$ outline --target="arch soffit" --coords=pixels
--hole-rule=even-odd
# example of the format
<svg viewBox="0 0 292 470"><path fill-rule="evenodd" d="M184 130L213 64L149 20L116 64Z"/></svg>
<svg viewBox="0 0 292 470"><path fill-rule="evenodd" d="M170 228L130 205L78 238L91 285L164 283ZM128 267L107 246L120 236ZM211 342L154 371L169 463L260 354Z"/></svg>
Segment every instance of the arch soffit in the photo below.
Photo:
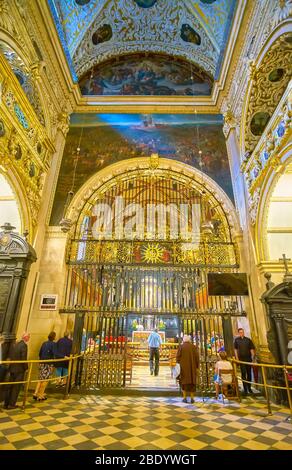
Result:
<svg viewBox="0 0 292 470"><path fill-rule="evenodd" d="M150 163L150 158L133 158L110 165L92 176L78 191L71 202L67 210L65 217L73 221L74 225L77 221L80 213L91 196L104 186L104 184L115 178L136 170L142 173L148 174L151 170ZM179 176L193 181L194 186L203 187L201 182L204 182L204 187L208 192L211 198L220 205L230 227L231 231L233 237L239 235L240 225L233 203L220 186L211 178L200 171L184 163L164 158L159 158L159 163L157 170L171 171Z"/></svg>
<svg viewBox="0 0 292 470"><path fill-rule="evenodd" d="M285 168L292 163L292 142L290 142L278 153L279 166L277 167L277 171L271 167L268 172L263 182L261 191L255 228L256 240L256 254L258 263L268 260L269 255L267 239L267 226L270 204L270 200L277 184L282 175L285 174Z"/></svg>
<svg viewBox="0 0 292 470"><path fill-rule="evenodd" d="M26 194L18 175L14 173L12 169L8 168L5 172L1 171L0 172L10 185L13 192L15 196L15 199L18 207L21 223L21 231L28 230L30 235L32 234L32 226L30 214L29 204L27 200Z"/></svg>
<svg viewBox="0 0 292 470"><path fill-rule="evenodd" d="M273 45L280 37L286 33L291 33L292 19L286 19L283 23L279 24L275 30L269 35L262 47L257 57L254 61L252 65L251 75L262 65L263 61L270 49ZM254 85L254 81L251 77L248 84L243 104L243 110L241 122L240 141L240 148L243 156L246 150L245 147L246 138L245 140L247 118L249 107L251 95Z"/></svg>
<svg viewBox="0 0 292 470"><path fill-rule="evenodd" d="M27 53L23 49L19 43L8 33L0 29L0 40L6 43L10 48L14 50L23 61L26 67L31 71L31 66L34 62L31 57L28 57ZM45 123L45 127L48 134L51 135L51 126L49 114L47 105L43 95L42 87L38 79L34 81L34 82L38 95ZM20 84L19 85L22 90L34 112L36 112L29 100L26 94L23 90ZM36 63L38 60L36 58ZM39 119L39 116L36 117Z"/></svg>

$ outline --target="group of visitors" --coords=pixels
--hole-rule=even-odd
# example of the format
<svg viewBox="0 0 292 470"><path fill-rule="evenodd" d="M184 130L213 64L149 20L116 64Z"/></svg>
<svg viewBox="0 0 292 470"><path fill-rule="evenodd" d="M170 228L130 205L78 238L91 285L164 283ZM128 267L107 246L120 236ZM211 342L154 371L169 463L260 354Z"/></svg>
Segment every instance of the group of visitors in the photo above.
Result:
<svg viewBox="0 0 292 470"><path fill-rule="evenodd" d="M183 402L187 404L187 395L190 395L190 401L194 404L194 395L197 379L197 373L199 369L199 355L197 347L192 342L191 336L184 335L183 340L177 351L176 360L180 367L178 379L183 393ZM219 395L220 387L222 388L222 394L227 395L229 386L233 383L233 367L227 358L227 354L222 348L218 353L219 359L215 365L214 384L215 382L216 399ZM239 336L235 338L234 344L235 358L240 361L250 363L255 361L255 348L251 339L245 336L243 328L238 328L238 332ZM157 376L159 371L159 354L162 342L161 337L156 328L148 337L150 374ZM240 364L244 396L248 393L252 394L251 383L251 365L247 364Z"/></svg>
<svg viewBox="0 0 292 470"><path fill-rule="evenodd" d="M39 382L37 383L33 398L38 401L42 401L47 399L45 392L49 380L53 375L54 369L56 369L57 385L55 386L60 387L65 386L68 374L68 361L60 361L56 362L45 362L39 364ZM64 337L55 342L56 336L56 332L51 332L48 336L48 340L43 343L39 352L39 359L43 360L67 358L70 356L72 348L72 340L70 336L70 332L66 331Z"/></svg>
<svg viewBox="0 0 292 470"><path fill-rule="evenodd" d="M25 373L28 368L27 362L17 362L18 361L27 361L28 348L27 344L30 339L30 333L24 332L21 339L22 340L11 343L7 359L15 362L9 365L1 364L2 356L2 346L4 342L4 337L0 334L0 383L10 382L4 385L0 385L0 402L4 402L4 409L13 409L18 408L17 401L21 386L24 381ZM52 377L56 368L57 386L65 386L68 374L68 360L64 361L39 363L39 382L37 383L33 398L38 401L42 401L47 399L45 391L49 381ZM48 340L42 343L39 353L39 359L42 360L69 358L72 347L72 340L70 337L70 332L65 332L64 337L59 339L56 343L56 332L51 332L48 336Z"/></svg>

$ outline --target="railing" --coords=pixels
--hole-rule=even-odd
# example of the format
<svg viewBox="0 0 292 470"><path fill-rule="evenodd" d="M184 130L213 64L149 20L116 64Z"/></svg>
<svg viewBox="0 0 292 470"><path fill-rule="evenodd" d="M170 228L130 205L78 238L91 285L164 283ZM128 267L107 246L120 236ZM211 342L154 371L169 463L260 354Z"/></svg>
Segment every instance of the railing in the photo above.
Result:
<svg viewBox="0 0 292 470"><path fill-rule="evenodd" d="M288 404L291 416L289 422L292 418L292 366L271 364L255 363L247 362L231 359L235 375L237 380L263 390L263 394L266 400L268 415L272 414L270 390L276 390L286 392ZM75 385L80 385L79 378L82 374L79 369L85 354L81 354L59 359L19 361L2 361L0 365L23 364L28 364L28 368L24 380L16 382L0 382L0 387L10 386L20 384L24 384L24 391L22 401L22 409L24 410L26 405L30 384L40 382L52 382L56 381L56 377L52 377L47 379L32 378L33 365L43 363L56 364L60 362L68 361L68 371L66 385L64 389L64 399L68 398L74 374L75 372ZM211 383L215 361L202 361L200 368L200 390L205 397L206 391L211 391ZM261 381L251 381L243 380L237 372L237 368L242 364L258 368ZM277 385L269 383L272 380L277 381ZM274 375L269 372L274 371Z"/></svg>
<svg viewBox="0 0 292 470"><path fill-rule="evenodd" d="M252 385L258 387L262 389L265 397L268 413L270 416L272 413L270 391L273 390L277 390L286 391L291 416L288 420L292 420L292 366L271 364L255 363L240 361L235 359L231 359L231 360L237 379L238 380L251 386ZM241 376L237 375L237 366L240 366L241 364L250 366L253 368L257 367L258 369L259 375L263 382L255 381L251 381L243 380ZM267 383L271 380L277 380L278 385ZM275 373L273 378L273 374L269 374L269 371L273 371L274 369Z"/></svg>
<svg viewBox="0 0 292 470"><path fill-rule="evenodd" d="M42 363L53 364L61 363L67 360L68 364L68 374L59 378L63 379L67 377L66 384L64 390L64 399L68 398L72 380L74 368L75 367L76 376L77 376L78 366L79 360L83 355L72 355L68 358L41 360L27 360L5 361L1 361L1 366L7 366L7 373L9 373L9 366L13 364L27 364L29 368L25 371L24 380L20 381L6 381L0 382L0 392L2 387L12 386L19 384L24 385L24 391L22 399L22 408L24 411L26 404L29 393L30 384L34 383L43 382L55 382L57 377L52 377L44 379L32 378L33 368L35 364L44 364ZM4 388L4 393L6 391Z"/></svg>

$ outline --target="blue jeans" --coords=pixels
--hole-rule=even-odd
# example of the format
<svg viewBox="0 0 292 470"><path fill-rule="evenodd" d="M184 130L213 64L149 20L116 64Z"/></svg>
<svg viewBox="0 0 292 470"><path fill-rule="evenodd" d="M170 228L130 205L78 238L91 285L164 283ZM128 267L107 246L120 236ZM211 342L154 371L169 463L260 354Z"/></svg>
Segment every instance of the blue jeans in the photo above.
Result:
<svg viewBox="0 0 292 470"><path fill-rule="evenodd" d="M57 367L56 370L56 376L58 377L67 376L68 374L68 368L61 367Z"/></svg>

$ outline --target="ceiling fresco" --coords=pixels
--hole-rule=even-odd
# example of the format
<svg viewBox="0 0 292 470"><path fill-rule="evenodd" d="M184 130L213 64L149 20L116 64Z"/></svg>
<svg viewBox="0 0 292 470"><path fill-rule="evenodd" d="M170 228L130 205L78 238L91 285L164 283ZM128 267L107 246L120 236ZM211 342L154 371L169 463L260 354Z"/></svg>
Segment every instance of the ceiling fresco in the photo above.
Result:
<svg viewBox="0 0 292 470"><path fill-rule="evenodd" d="M58 225L62 217L68 192L72 190L75 194L87 180L96 173L109 165L127 159L145 157L157 152L160 157L180 161L198 169L216 181L233 201L233 191L224 135L222 129L223 119L221 115L165 114L72 114L70 128L67 138L60 170L50 224ZM80 148L80 156L76 159L76 147Z"/></svg>
<svg viewBox="0 0 292 470"><path fill-rule="evenodd" d="M95 66L112 58L139 52L166 54L190 61L216 79L219 73L222 59L227 42L236 5L238 0L88 0L48 0L59 36L72 71L72 77L76 73L78 78L82 77Z"/></svg>
<svg viewBox="0 0 292 470"><path fill-rule="evenodd" d="M79 81L80 90L83 95L179 95L187 96L210 95L212 88L213 80L207 73L188 63L188 62L173 58L169 56L152 55L140 53L127 56L123 56L118 59L113 59L93 68L92 70L87 72Z"/></svg>

